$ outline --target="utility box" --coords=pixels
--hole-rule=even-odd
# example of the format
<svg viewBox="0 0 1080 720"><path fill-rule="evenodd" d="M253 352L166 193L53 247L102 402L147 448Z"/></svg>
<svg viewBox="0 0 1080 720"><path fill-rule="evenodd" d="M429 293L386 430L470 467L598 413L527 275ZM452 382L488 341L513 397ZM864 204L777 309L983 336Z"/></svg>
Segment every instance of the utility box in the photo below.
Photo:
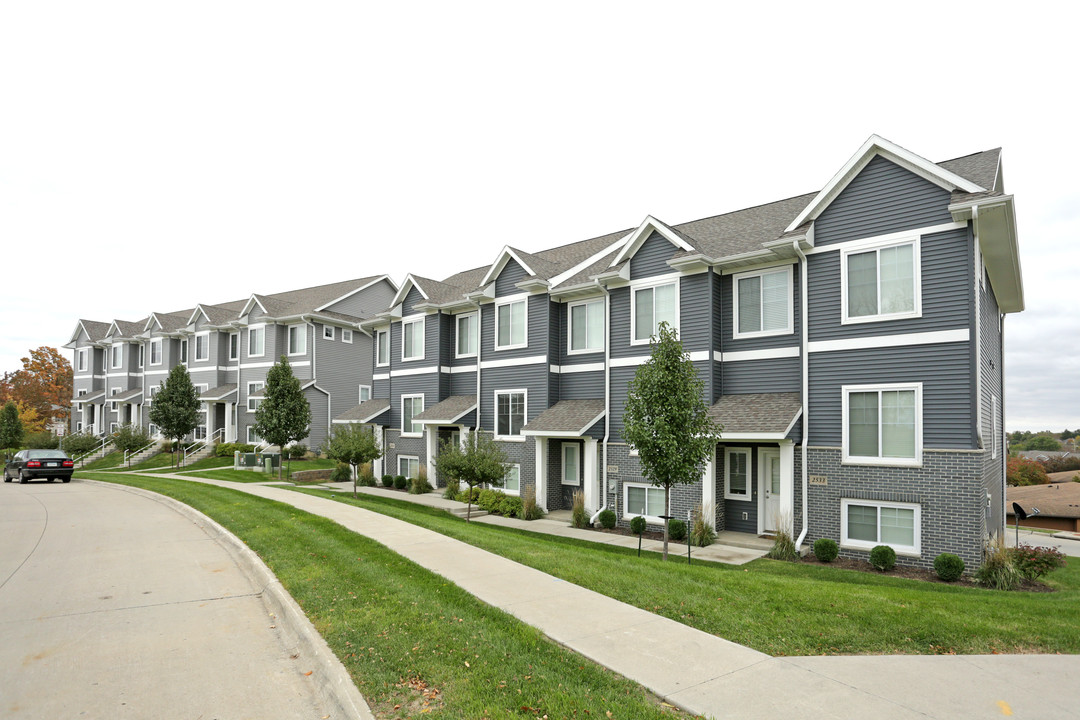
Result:
<svg viewBox="0 0 1080 720"><path fill-rule="evenodd" d="M261 463L258 463L265 468L269 468L276 469L280 467L281 461L281 454L276 452L265 452L261 454Z"/></svg>
<svg viewBox="0 0 1080 720"><path fill-rule="evenodd" d="M258 453L251 453L243 453L240 458L240 466L244 468L259 468L259 460Z"/></svg>

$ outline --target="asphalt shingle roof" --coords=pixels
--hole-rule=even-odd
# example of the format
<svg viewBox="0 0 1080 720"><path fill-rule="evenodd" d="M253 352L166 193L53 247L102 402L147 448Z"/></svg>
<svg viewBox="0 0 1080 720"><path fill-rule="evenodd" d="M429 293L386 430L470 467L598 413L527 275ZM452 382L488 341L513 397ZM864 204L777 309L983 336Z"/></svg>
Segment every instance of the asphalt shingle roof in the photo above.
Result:
<svg viewBox="0 0 1080 720"><path fill-rule="evenodd" d="M1016 502L1030 514L1033 507L1038 507L1041 516L1055 517L1080 518L1080 483L1067 482L1041 485L1007 488L1007 506L1009 515L1013 514L1011 503Z"/></svg>
<svg viewBox="0 0 1080 720"><path fill-rule="evenodd" d="M390 409L390 399L378 398L376 399L371 399L354 407L335 417L333 422L338 423L367 423L386 412Z"/></svg>
<svg viewBox="0 0 1080 720"><path fill-rule="evenodd" d="M786 432L801 409L800 393L765 393L763 394L744 394L723 396L708 411L709 416L721 425L722 433L764 433L773 434Z"/></svg>
<svg viewBox="0 0 1080 720"><path fill-rule="evenodd" d="M137 388L119 393L108 398L110 401L123 402L127 402L138 397L141 397L143 392L141 388Z"/></svg>
<svg viewBox="0 0 1080 720"><path fill-rule="evenodd" d="M475 395L464 395L462 396L452 396L427 409L413 418L414 421L427 422L437 424L452 424L477 407L477 399Z"/></svg>
<svg viewBox="0 0 1080 720"><path fill-rule="evenodd" d="M529 434L560 433L572 433L576 435L582 435L605 413L604 399L581 399L579 400L562 400L543 412L523 427L521 432Z"/></svg>
<svg viewBox="0 0 1080 720"><path fill-rule="evenodd" d="M84 319L79 321L89 336L90 341L95 342L104 339L110 327L110 323L106 323Z"/></svg>
<svg viewBox="0 0 1080 720"><path fill-rule="evenodd" d="M237 390L237 384L225 384L206 391L201 394L200 399L203 401L208 401L219 400L229 395ZM251 397L255 397L254 393Z"/></svg>

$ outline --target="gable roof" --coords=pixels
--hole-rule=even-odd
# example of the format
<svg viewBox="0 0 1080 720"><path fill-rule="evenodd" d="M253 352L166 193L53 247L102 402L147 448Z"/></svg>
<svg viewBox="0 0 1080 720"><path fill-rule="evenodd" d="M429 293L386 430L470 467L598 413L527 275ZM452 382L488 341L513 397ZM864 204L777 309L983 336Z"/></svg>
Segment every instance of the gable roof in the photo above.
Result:
<svg viewBox="0 0 1080 720"><path fill-rule="evenodd" d="M565 437L581 437L596 423L605 416L605 401L601 399L578 399L576 400L561 400L551 407L545 410L520 429L523 436Z"/></svg>
<svg viewBox="0 0 1080 720"><path fill-rule="evenodd" d="M168 333L174 332L186 326L192 311L182 311L178 313L162 313L156 312L151 314L144 326L143 333L153 332L151 325L157 324L159 332Z"/></svg>
<svg viewBox="0 0 1080 720"><path fill-rule="evenodd" d="M332 422L335 424L358 423L362 424L369 423L376 418L385 413L390 409L390 400L386 398L377 398L368 400L354 407L335 417Z"/></svg>
<svg viewBox="0 0 1080 720"><path fill-rule="evenodd" d="M256 304L271 318L288 318L317 313L328 314L323 308L329 307L351 295L382 280L390 280L384 275L379 275L268 295L253 293L239 312L239 316L246 316ZM350 323L360 319L341 313L335 313L339 318L351 317Z"/></svg>
<svg viewBox="0 0 1080 720"><path fill-rule="evenodd" d="M699 249L694 242L689 239L687 235L665 224L649 214L643 221L627 238L618 254L611 262L612 267L632 257L651 235L656 232L680 249L689 252L693 252Z"/></svg>
<svg viewBox="0 0 1080 720"><path fill-rule="evenodd" d="M99 342L106 337L110 329L111 325L103 322L80 319L77 324L66 346L64 347L74 347L81 332L86 334L88 342L94 343Z"/></svg>

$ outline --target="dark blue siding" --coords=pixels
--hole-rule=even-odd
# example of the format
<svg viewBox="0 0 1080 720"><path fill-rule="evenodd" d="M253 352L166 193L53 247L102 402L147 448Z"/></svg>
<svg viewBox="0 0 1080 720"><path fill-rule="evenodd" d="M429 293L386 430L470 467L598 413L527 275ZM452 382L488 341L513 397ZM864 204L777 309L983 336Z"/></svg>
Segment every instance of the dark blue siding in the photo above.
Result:
<svg viewBox="0 0 1080 720"><path fill-rule="evenodd" d="M529 275L521 265L511 258L504 267L495 281L495 289L496 297L499 297L518 294L522 292L516 285Z"/></svg>
<svg viewBox="0 0 1080 720"><path fill-rule="evenodd" d="M666 263L679 248L674 245L658 233L653 232L650 236L638 249L630 261L630 276L632 280L671 273L673 269Z"/></svg>
<svg viewBox="0 0 1080 720"><path fill-rule="evenodd" d="M722 395L757 393L801 392L801 359L796 357L740 361L736 362L725 362L720 370L723 380Z"/></svg>

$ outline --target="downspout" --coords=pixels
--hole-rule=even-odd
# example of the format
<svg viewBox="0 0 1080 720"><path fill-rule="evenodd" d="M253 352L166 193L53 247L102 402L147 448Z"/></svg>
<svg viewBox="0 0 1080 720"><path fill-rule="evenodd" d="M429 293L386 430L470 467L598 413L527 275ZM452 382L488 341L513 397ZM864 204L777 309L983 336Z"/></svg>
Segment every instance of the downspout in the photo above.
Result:
<svg viewBox="0 0 1080 720"><path fill-rule="evenodd" d="M314 386L318 391L319 388L317 380L317 343L320 338L316 332L314 325L309 318L309 316L305 316L305 322L311 331L312 363L312 369L311 373ZM332 412L332 397L329 392L324 392L327 397L327 414L326 437L329 438L331 426Z"/></svg>
<svg viewBox="0 0 1080 720"><path fill-rule="evenodd" d="M973 285L975 314L974 321L975 342L974 347L975 361L976 423L976 442L979 449L985 449L986 445L983 434L983 414L981 347L981 295L979 286L980 282L981 269L977 261L978 255L974 250L979 249L978 228L978 205L973 205L972 212L974 283Z"/></svg>
<svg viewBox="0 0 1080 720"><path fill-rule="evenodd" d="M477 344L476 367L476 397L477 401L475 423L475 432L480 432L481 428L481 371L482 349L482 307L480 301L475 299L474 303L477 310Z"/></svg>
<svg viewBox="0 0 1080 720"><path fill-rule="evenodd" d="M604 362L605 412L605 432L603 440L602 458L599 479L602 498L601 506L589 521L590 526L596 522L601 512L607 509L608 492L607 487L608 445L609 441L611 420L610 415L610 292L596 279L597 286L605 295ZM617 496L615 501L617 509Z"/></svg>
<svg viewBox="0 0 1080 720"><path fill-rule="evenodd" d="M1005 313L999 313L999 375L1001 379L999 387L1000 396L1001 434L999 441L1003 446L999 448L1000 454L1001 488L1001 523L1000 528L1001 536L1004 536L1007 507L1005 490L1007 474L1007 450L1008 446L1005 422L1006 413L1005 408L1004 377L1004 327Z"/></svg>
<svg viewBox="0 0 1080 720"><path fill-rule="evenodd" d="M796 547L799 551L808 533L808 459L807 455L809 422L808 403L808 304L807 259L796 238L793 242L793 248L800 261L800 295L802 386L802 434L801 445L802 527L799 535L795 542Z"/></svg>

